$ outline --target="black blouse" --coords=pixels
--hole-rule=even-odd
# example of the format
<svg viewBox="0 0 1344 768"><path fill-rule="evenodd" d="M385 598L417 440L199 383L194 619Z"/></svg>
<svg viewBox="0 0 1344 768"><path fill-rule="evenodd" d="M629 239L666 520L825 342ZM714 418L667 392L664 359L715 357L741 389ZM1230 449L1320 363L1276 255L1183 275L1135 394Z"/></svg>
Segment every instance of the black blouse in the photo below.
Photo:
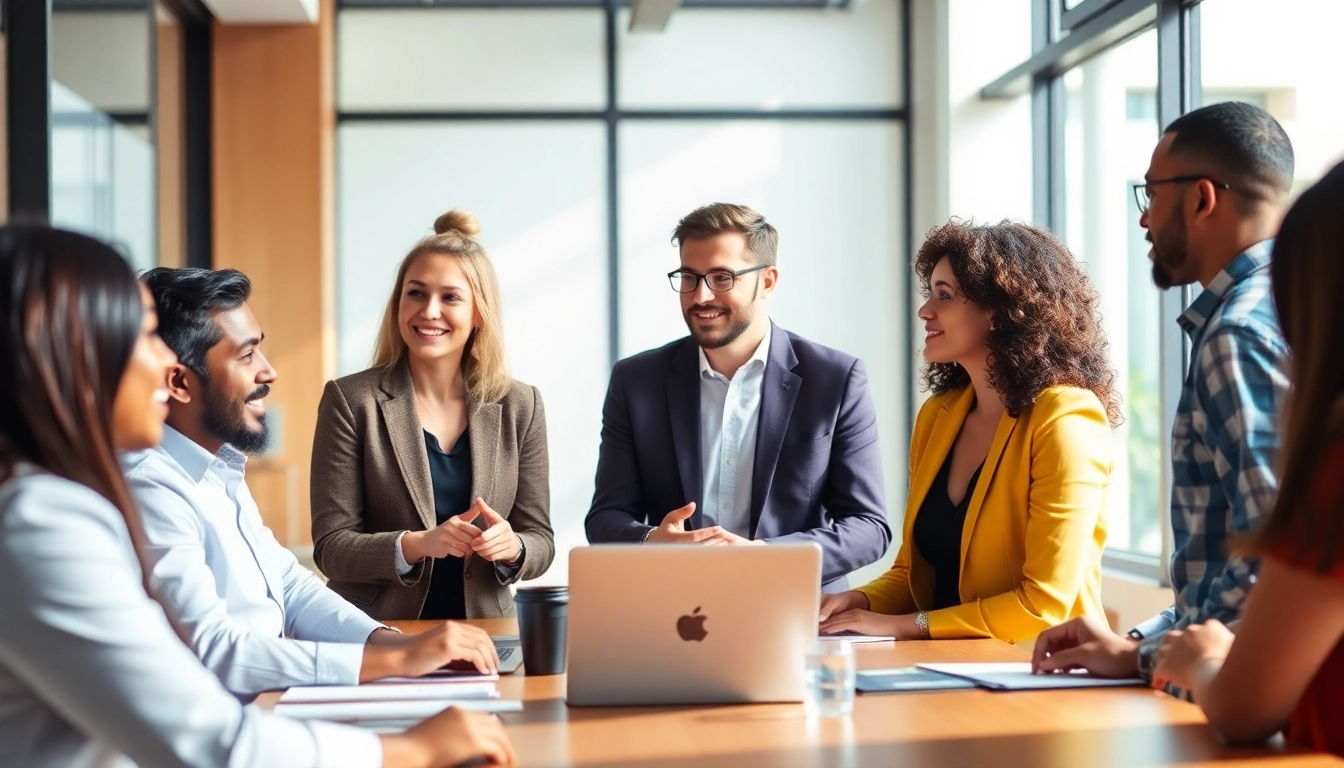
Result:
<svg viewBox="0 0 1344 768"><path fill-rule="evenodd" d="M966 493L960 504L952 505L948 490L952 451L948 455L927 494L915 520L913 532L914 545L925 560L934 568L934 610L960 605L959 585L962 536L969 504L984 463L974 472L967 486Z"/></svg>
<svg viewBox="0 0 1344 768"><path fill-rule="evenodd" d="M466 512L472 506L472 466L469 433L465 429L450 452L444 452L435 436L425 430L424 435L433 490L436 523L443 524L448 518ZM430 587L420 618L440 620L461 620L466 618L464 568L463 557L449 556L435 560L432 570Z"/></svg>

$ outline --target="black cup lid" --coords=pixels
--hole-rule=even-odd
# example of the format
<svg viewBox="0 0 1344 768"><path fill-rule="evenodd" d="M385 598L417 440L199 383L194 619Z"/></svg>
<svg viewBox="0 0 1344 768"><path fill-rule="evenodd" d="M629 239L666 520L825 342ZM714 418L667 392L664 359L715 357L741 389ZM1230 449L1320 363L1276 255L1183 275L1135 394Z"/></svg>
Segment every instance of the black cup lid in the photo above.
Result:
<svg viewBox="0 0 1344 768"><path fill-rule="evenodd" d="M515 596L515 601L548 601L567 598L569 590L567 586L524 586L517 589Z"/></svg>

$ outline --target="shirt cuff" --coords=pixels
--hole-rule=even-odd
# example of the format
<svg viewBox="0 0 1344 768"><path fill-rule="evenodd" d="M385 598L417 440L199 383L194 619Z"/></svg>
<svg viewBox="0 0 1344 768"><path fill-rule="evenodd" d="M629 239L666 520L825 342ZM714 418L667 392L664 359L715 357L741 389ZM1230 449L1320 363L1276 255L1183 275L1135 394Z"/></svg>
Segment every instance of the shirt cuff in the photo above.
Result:
<svg viewBox="0 0 1344 768"><path fill-rule="evenodd" d="M359 677L365 649L364 645L349 643L337 643L321 642L315 644L317 649L316 654L315 685L359 685Z"/></svg>
<svg viewBox="0 0 1344 768"><path fill-rule="evenodd" d="M395 540L395 565L398 575L403 576L407 575L411 571L413 566L406 561L402 545L402 538L410 531L402 531Z"/></svg>
<svg viewBox="0 0 1344 768"><path fill-rule="evenodd" d="M374 768L379 768L383 762L383 751L381 741L375 733L358 728L319 721L309 721L308 724L311 729L318 752L317 768L339 768L355 766Z"/></svg>

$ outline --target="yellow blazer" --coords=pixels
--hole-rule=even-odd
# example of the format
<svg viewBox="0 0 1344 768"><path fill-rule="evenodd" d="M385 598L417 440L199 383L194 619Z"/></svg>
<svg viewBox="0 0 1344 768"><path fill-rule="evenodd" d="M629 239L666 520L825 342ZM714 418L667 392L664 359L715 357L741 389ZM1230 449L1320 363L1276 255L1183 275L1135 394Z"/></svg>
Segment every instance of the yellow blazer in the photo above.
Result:
<svg viewBox="0 0 1344 768"><path fill-rule="evenodd" d="M1049 627L1081 614L1105 621L1101 598L1101 557L1106 537L1105 514L1113 461L1112 435L1104 407L1091 390L1052 386L1016 418L1003 414L970 501L961 540L960 605L932 611L934 570L913 546L913 526L920 509L973 404L974 390L970 388L933 395L919 411L910 446L910 481L903 540L891 570L858 590L868 596L873 611L895 615L927 610L930 635L934 638L992 637L1013 643L1030 639Z"/></svg>

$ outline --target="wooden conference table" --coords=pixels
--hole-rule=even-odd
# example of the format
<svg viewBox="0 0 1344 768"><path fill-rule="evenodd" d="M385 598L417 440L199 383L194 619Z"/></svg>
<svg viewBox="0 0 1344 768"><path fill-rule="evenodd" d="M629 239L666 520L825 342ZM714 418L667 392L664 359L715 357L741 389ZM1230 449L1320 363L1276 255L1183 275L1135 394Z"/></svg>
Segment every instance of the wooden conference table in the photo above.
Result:
<svg viewBox="0 0 1344 768"><path fill-rule="evenodd" d="M1272 766L1279 768L1344 765L1332 756L1297 752L1286 747L1232 748L1219 744L1197 707L1155 691L1139 688L994 693L983 690L859 695L850 718L808 720L799 704L681 707L568 708L564 703L565 676L527 677L524 670L500 678L500 696L524 701L524 711L502 715L521 766L556 768L572 766L608 766L624 768L708 768L906 766L990 766L994 768L1102 766ZM1029 659L1028 651L993 640L882 643L855 646L858 669L907 666L922 662L1021 661ZM516 634L515 620L470 621L493 634ZM390 622L409 634L427 629L433 622ZM278 694L264 694L262 703L272 703Z"/></svg>

